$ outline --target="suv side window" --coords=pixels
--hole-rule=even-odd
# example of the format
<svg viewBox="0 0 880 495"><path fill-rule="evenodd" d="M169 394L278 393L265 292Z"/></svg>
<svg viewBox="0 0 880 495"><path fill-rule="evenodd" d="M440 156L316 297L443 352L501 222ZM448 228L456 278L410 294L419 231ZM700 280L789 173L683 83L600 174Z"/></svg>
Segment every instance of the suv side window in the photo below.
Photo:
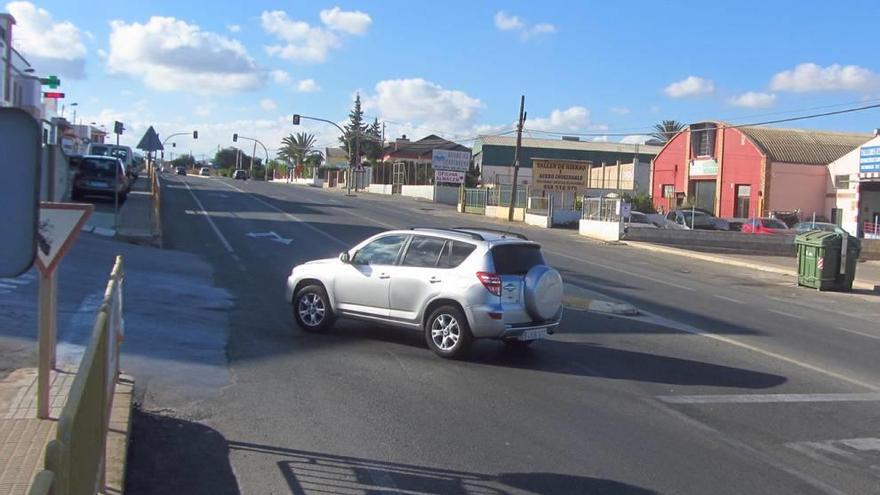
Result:
<svg viewBox="0 0 880 495"><path fill-rule="evenodd" d="M353 259L352 263L356 265L393 265L396 260L405 240L405 236L399 235L390 235L374 240L357 251Z"/></svg>
<svg viewBox="0 0 880 495"><path fill-rule="evenodd" d="M476 249L475 245L463 242L451 240L447 242L442 254L438 267L443 268L453 268L457 267Z"/></svg>
<svg viewBox="0 0 880 495"><path fill-rule="evenodd" d="M401 265L413 267L435 267L437 264L444 247L445 240L441 238L422 236L414 236L410 242Z"/></svg>

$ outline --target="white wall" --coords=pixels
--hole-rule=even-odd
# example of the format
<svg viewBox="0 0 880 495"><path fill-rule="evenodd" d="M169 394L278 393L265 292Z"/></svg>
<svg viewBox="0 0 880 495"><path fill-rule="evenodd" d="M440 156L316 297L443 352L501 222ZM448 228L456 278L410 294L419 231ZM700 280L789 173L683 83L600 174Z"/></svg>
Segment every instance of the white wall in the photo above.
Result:
<svg viewBox="0 0 880 495"><path fill-rule="evenodd" d="M620 239L622 226L620 222L611 222L592 220L581 219L579 222L579 234L591 238L606 241L616 241Z"/></svg>
<svg viewBox="0 0 880 495"><path fill-rule="evenodd" d="M368 192L378 194L392 194L392 184L374 184L376 183L368 185Z"/></svg>
<svg viewBox="0 0 880 495"><path fill-rule="evenodd" d="M545 228L550 228L550 220L548 216L525 213L525 223L529 225Z"/></svg>
<svg viewBox="0 0 880 495"><path fill-rule="evenodd" d="M401 195L406 196L428 199L433 201L434 197L434 185L401 185Z"/></svg>

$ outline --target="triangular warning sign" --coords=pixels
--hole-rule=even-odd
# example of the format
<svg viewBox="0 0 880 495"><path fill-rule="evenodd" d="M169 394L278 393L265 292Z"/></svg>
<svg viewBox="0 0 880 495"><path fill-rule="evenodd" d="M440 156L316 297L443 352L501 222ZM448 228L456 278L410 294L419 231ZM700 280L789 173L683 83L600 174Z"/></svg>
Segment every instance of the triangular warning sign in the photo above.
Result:
<svg viewBox="0 0 880 495"><path fill-rule="evenodd" d="M164 150L162 143L158 135L152 126L150 126L142 138L136 148L149 152Z"/></svg>
<svg viewBox="0 0 880 495"><path fill-rule="evenodd" d="M48 276L54 271L57 265L72 245L85 222L94 209L93 205L87 204L40 202L39 227L37 235L37 256L36 265L44 275Z"/></svg>

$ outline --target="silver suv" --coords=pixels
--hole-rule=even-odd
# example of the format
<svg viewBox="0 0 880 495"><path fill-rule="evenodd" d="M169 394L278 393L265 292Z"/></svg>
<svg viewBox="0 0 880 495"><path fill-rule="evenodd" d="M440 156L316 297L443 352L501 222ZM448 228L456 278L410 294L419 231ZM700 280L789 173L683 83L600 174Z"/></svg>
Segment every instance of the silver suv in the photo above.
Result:
<svg viewBox="0 0 880 495"><path fill-rule="evenodd" d="M423 331L428 348L443 357L458 357L466 353L475 338L499 339L513 346L525 346L554 332L562 317L563 282L558 272L545 264L539 245L518 234L482 229L451 229L415 228L408 230L387 231L369 238L335 258L312 261L294 267L287 281L287 300L292 302L295 321L304 331L317 332L327 330L339 316L378 322Z"/></svg>

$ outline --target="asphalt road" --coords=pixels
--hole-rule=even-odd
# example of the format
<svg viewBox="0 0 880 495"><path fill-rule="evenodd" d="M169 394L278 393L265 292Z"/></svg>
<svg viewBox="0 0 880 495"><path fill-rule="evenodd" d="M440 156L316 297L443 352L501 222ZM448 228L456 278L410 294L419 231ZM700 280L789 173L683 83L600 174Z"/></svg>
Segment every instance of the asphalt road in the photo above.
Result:
<svg viewBox="0 0 880 495"><path fill-rule="evenodd" d="M514 227L542 244L545 254L569 285L631 303L644 312L639 318L615 317L568 308L560 333L519 353L494 342L479 342L468 361L442 361L426 349L420 333L344 321L326 335L304 334L293 324L290 307L284 300L284 281L292 266L306 260L331 256L380 230L412 226L506 225L428 202L360 194L355 197L301 186L165 175L163 214L166 247L200 254L214 269L215 283L235 297L227 354L233 382L192 417L136 420L135 445L164 451L164 465L151 464L149 478L135 473L132 493L231 493L620 493L625 494L880 493L880 297L867 294L828 294L797 288L791 278L587 241L572 231ZM273 232L291 243L247 235ZM161 441L177 430L186 441ZM173 481L185 466L190 481Z"/></svg>

